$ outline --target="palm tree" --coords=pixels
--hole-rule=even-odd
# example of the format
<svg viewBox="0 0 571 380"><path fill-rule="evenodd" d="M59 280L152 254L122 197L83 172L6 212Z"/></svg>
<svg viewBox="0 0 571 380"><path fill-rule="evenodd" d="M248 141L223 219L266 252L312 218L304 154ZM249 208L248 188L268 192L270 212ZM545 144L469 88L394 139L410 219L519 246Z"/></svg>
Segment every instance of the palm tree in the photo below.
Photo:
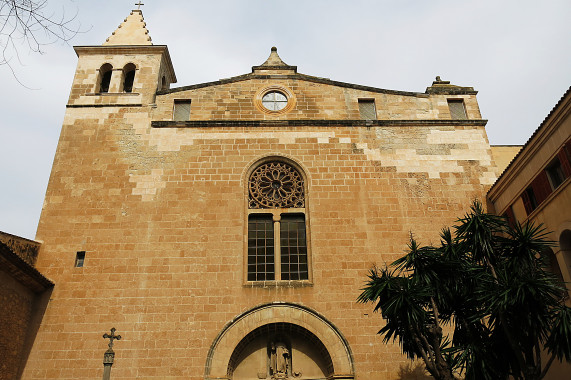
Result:
<svg viewBox="0 0 571 380"><path fill-rule="evenodd" d="M374 310L380 311L387 324L378 333L384 336L384 342L398 341L404 353L411 358L422 358L428 372L436 379L449 380L461 375L468 379L505 379L510 375L516 379L541 380L555 359L571 361L571 309L565 305L562 295L566 293L554 275L547 271L542 252L551 245L544 230L532 224L509 226L503 218L485 213L479 202L474 202L469 212L453 226L454 234L448 229L442 230L440 246L421 246L411 237L406 255L384 268L372 268L357 302L376 302ZM546 363L541 362L541 352L546 349L550 357Z"/></svg>

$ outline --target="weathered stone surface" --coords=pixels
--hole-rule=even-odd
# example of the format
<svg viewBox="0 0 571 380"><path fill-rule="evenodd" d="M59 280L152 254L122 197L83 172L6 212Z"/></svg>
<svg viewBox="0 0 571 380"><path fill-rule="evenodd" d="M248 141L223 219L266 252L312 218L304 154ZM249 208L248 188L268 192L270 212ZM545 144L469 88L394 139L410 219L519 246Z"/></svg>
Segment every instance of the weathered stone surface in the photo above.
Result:
<svg viewBox="0 0 571 380"><path fill-rule="evenodd" d="M371 306L354 303L370 266L390 262L402 254L411 230L424 244L437 240L439 229L463 213L474 198L482 198L495 177L495 167L474 92L466 91L452 96L464 101L469 121L451 120L446 93L408 93L347 84L296 74L291 67L272 71L272 76L256 72L228 80L170 90L161 88L163 75L169 84L175 81L167 50L158 46L124 47L78 47L79 60L36 238L44 241L37 267L57 283L24 374L24 379L69 379L102 377L100 332L114 325L125 337L116 351L113 379L153 378L203 379L207 365L223 368L236 347L223 341L212 356L208 354L218 335L236 317L258 305L280 301L303 306L326 318L336 330L316 331L308 315L269 308L249 319L234 337L244 336L267 321L294 323L321 337L334 363L351 372L346 359L349 348L355 372L338 374L359 379L393 379L406 360L397 345L384 345L376 334L382 321L371 313ZM305 177L311 276L310 283L284 282L254 286L246 282L247 171L264 157L281 157L297 164ZM295 105L283 112L264 112L255 101L269 88L284 88L295 97ZM176 99L191 99L190 123L172 123L173 106ZM98 69L106 62L114 66L109 94L97 94ZM121 93L121 67L134 62L137 70L132 94ZM360 121L358 102L360 98L375 100L378 121ZM74 268L75 252L86 251L84 267ZM346 340L348 349L339 344L340 339L333 331L338 331Z"/></svg>

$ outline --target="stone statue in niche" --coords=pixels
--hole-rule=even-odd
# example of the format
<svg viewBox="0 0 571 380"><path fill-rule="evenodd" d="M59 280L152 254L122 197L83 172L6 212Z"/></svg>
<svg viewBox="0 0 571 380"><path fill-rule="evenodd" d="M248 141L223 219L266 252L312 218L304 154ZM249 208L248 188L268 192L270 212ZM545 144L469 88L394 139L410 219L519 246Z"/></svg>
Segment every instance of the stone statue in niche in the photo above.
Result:
<svg viewBox="0 0 571 380"><path fill-rule="evenodd" d="M290 353L287 347L284 343L280 341L271 342L270 347L270 369L271 379L288 379L288 370L290 363Z"/></svg>

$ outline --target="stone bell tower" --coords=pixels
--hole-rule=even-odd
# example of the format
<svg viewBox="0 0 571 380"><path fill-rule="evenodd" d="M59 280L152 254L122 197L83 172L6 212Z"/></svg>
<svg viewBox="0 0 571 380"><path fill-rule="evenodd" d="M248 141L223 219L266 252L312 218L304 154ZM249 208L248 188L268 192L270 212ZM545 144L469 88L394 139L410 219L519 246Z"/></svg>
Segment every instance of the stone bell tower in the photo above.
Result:
<svg viewBox="0 0 571 380"><path fill-rule="evenodd" d="M135 186L131 181L134 176L146 174L145 163L153 159L136 150L153 117L157 91L167 89L176 78L167 46L153 44L140 10L133 10L105 42L98 46L74 46L78 61L37 232L36 239L42 242L37 267L57 284L41 324L35 343L30 352L23 378L51 377L60 379L69 378L101 378L103 367L100 359L89 361L91 352L105 347L98 344L102 333L112 324L124 329L124 312L117 311L128 306L128 302L120 301L112 305L103 299L119 292L124 295L130 285L121 280L116 282L117 288L111 291L108 286L115 287L105 271L118 265L130 263L137 265L137 258L119 254L123 249L111 242L123 241L132 250L141 237L135 233L129 239L122 225L136 225L133 216L139 214L127 200ZM68 347L56 342L61 331L74 338ZM124 265L122 270L112 269L114 279L119 279L128 268ZM125 333L125 340L130 343L136 338L132 332ZM116 361L126 360L125 353L118 352ZM54 359L45 361L46 355Z"/></svg>
<svg viewBox="0 0 571 380"><path fill-rule="evenodd" d="M76 46L75 50L79 58L76 72L69 100L68 107L83 107L111 105L145 106L154 103L155 91L168 89L171 83L176 83L176 78L167 46L153 44L145 23L141 10L133 10L124 21L101 46Z"/></svg>

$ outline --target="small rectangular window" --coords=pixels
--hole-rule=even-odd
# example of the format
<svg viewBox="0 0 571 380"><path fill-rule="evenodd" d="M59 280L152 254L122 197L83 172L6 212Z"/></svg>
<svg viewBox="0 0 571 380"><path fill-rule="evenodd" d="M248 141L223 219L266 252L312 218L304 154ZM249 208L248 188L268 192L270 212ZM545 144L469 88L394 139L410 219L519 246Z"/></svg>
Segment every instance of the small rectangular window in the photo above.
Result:
<svg viewBox="0 0 571 380"><path fill-rule="evenodd" d="M464 101L461 99L448 99L448 104L452 120L453 119L458 119L463 120L467 119L467 116L464 104Z"/></svg>
<svg viewBox="0 0 571 380"><path fill-rule="evenodd" d="M375 103L374 99L358 99L359 110L360 114L360 118L363 120L376 120L377 118Z"/></svg>
<svg viewBox="0 0 571 380"><path fill-rule="evenodd" d="M79 251L76 253L75 266L76 267L82 267L84 266L85 256L85 251Z"/></svg>
<svg viewBox="0 0 571 380"><path fill-rule="evenodd" d="M186 121L190 120L191 104L191 100L183 99L174 99L173 120L176 121Z"/></svg>

